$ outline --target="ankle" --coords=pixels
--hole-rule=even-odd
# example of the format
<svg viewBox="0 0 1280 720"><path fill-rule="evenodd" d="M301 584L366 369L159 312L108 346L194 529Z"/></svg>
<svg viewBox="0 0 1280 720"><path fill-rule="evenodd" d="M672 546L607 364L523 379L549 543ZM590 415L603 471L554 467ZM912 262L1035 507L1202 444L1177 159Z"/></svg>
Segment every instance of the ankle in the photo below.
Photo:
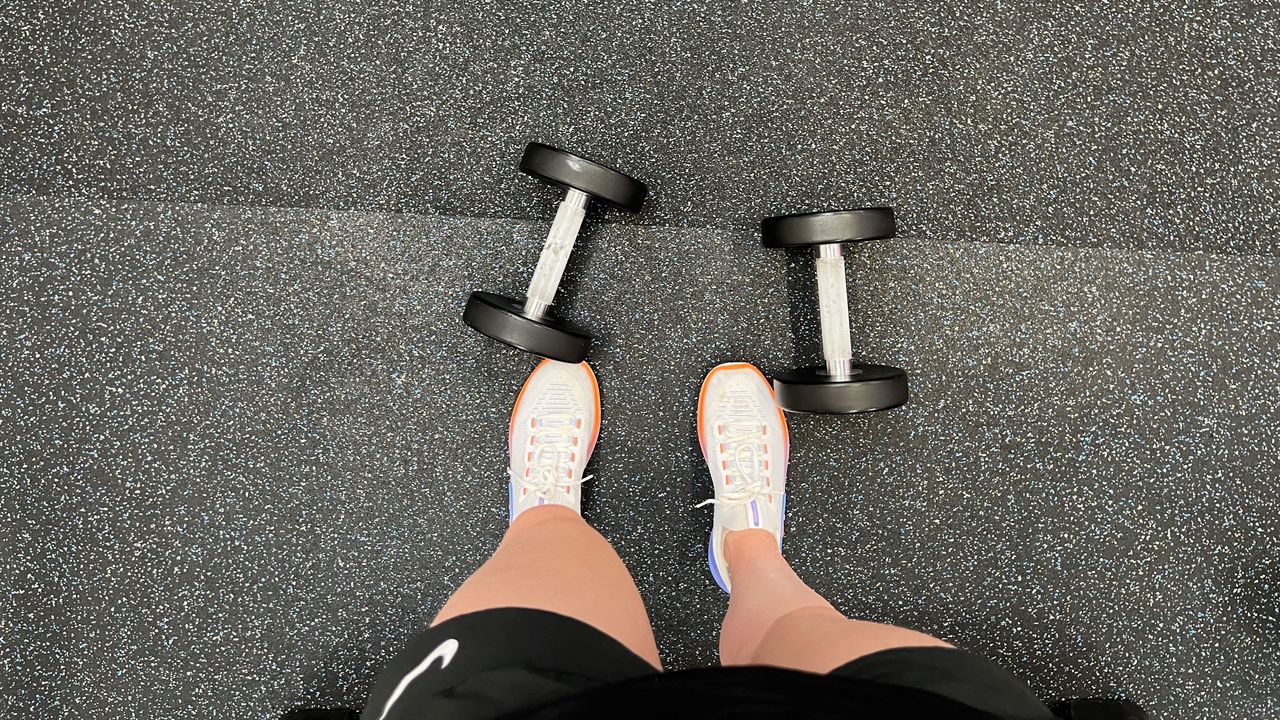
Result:
<svg viewBox="0 0 1280 720"><path fill-rule="evenodd" d="M560 504L549 504L541 506L529 508L520 512L511 524L512 527L526 527L550 523L570 521L582 521L580 514L570 507Z"/></svg>
<svg viewBox="0 0 1280 720"><path fill-rule="evenodd" d="M782 558L777 537L767 530L759 529L747 529L726 532L723 543L726 562L731 569L761 562L776 561L785 562Z"/></svg>

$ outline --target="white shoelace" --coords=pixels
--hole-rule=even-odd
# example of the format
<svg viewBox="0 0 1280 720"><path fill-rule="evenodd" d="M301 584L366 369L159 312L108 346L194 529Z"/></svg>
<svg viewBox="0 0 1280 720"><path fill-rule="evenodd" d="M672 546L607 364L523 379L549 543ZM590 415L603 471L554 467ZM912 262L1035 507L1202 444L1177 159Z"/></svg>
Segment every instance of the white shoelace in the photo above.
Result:
<svg viewBox="0 0 1280 720"><path fill-rule="evenodd" d="M550 500L556 491L562 488L579 487L594 476L586 476L578 480L569 479L570 461L573 452L571 443L578 418L567 413L556 413L540 416L532 433L535 463L531 477L525 477L509 467L508 471L509 477L527 491L544 500Z"/></svg>
<svg viewBox="0 0 1280 720"><path fill-rule="evenodd" d="M709 505L740 506L761 499L780 496L782 491L768 487L763 469L763 434L760 423L754 416L747 420L728 419L722 423L724 430L723 436L717 438L726 448L730 463L724 472L733 478L732 486L718 497L705 500L694 507L699 508Z"/></svg>

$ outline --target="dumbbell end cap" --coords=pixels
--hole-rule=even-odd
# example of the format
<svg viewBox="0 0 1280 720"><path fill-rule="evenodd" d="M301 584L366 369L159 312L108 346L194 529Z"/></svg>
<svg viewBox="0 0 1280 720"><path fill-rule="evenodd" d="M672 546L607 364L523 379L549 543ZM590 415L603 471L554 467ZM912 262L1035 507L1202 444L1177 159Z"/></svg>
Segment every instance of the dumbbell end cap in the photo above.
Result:
<svg viewBox="0 0 1280 720"><path fill-rule="evenodd" d="M629 212L638 212L647 198L648 190L645 184L615 169L581 156L538 142L530 142L526 147L519 166L520 170L554 186L576 189L610 205Z"/></svg>
<svg viewBox="0 0 1280 720"><path fill-rule="evenodd" d="M907 375L903 369L883 365L855 364L853 374L846 376L829 375L824 367L811 366L780 373L774 376L773 385L778 404L785 411L799 413L848 414L888 410L905 404L909 398Z"/></svg>
<svg viewBox="0 0 1280 720"><path fill-rule="evenodd" d="M532 317L524 313L522 304L511 298L497 294L477 291L470 294L463 313L463 321L477 331L507 345L533 354L568 363L577 363L585 359L591 347L592 337L586 330L571 322L549 314L539 317Z"/></svg>
<svg viewBox="0 0 1280 720"><path fill-rule="evenodd" d="M894 210L890 207L870 207L866 208L795 214L770 217L762 221L761 226L763 245L772 248L787 248L849 242L858 242L893 237L897 231Z"/></svg>

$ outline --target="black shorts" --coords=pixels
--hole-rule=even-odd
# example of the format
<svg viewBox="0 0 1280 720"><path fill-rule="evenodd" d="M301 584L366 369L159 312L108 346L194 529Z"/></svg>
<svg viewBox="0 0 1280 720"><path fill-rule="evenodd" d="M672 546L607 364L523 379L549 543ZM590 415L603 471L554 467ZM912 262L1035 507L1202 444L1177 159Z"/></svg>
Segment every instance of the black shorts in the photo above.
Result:
<svg viewBox="0 0 1280 720"><path fill-rule="evenodd" d="M716 668L659 673L649 663L606 634L578 620L539 610L504 608L456 617L417 636L388 666L373 687L361 720L618 717L851 718L999 718L1013 720L1047 720L1054 718L1024 683L993 663L970 653L951 648L906 648L883 651L860 658L824 675L766 667Z"/></svg>

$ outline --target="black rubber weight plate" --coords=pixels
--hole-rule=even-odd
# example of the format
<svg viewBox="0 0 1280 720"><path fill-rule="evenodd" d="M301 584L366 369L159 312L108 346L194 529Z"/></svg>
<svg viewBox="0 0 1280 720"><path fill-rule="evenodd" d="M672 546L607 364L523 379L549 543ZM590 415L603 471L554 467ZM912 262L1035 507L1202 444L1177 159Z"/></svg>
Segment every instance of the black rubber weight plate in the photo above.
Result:
<svg viewBox="0 0 1280 720"><path fill-rule="evenodd" d="M558 361L576 363L585 360L593 339L584 329L568 321L551 316L535 318L523 314L522 304L504 296L486 292L473 292L469 297L463 315L463 321L476 330L494 339L516 348Z"/></svg>
<svg viewBox="0 0 1280 720"><path fill-rule="evenodd" d="M904 404L909 398L906 372L898 368L878 365L854 365L855 373L847 378L827 375L824 367L808 367L784 372L774 376L773 384L778 403L785 410L792 412L841 414L867 412L890 409Z"/></svg>
<svg viewBox="0 0 1280 720"><path fill-rule="evenodd" d="M639 181L611 168L583 157L540 143L528 143L520 163L520 170L553 185L577 189L611 205L632 212L638 212L647 197L647 187Z"/></svg>
<svg viewBox="0 0 1280 720"><path fill-rule="evenodd" d="M770 217L762 221L762 239L765 247L778 248L797 247L844 242L853 242L892 237L896 231L896 223L893 209L888 207L867 208L799 214Z"/></svg>

